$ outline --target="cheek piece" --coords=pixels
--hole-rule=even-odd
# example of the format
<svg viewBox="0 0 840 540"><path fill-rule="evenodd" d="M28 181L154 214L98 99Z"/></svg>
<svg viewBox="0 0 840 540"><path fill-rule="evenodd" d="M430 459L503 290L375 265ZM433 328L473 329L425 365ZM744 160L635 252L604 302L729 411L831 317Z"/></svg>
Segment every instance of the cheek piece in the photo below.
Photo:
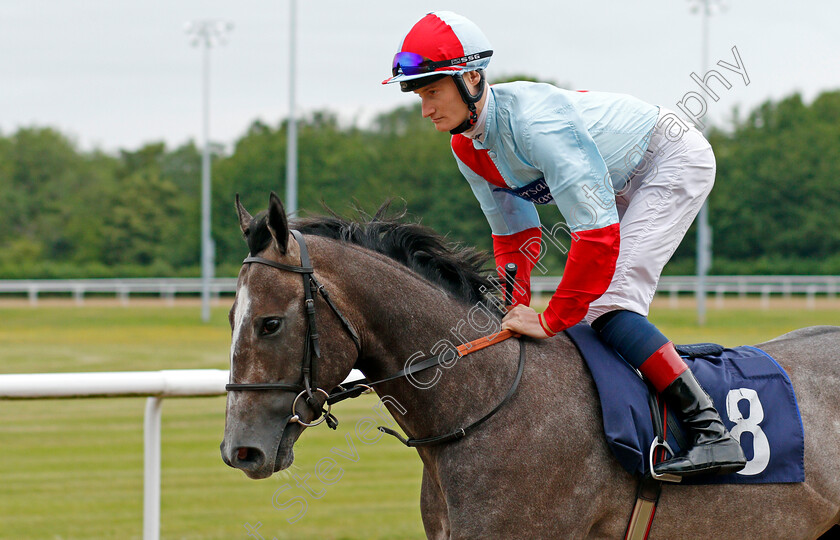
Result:
<svg viewBox="0 0 840 540"><path fill-rule="evenodd" d="M484 69L478 70L480 77L478 85L478 90L476 94L472 95L463 79L462 74L458 73L452 76L454 82L463 100L467 104L469 111L469 116L458 126L449 132L454 135L462 133L475 125L478 119L478 116L475 104L482 99L485 87Z"/></svg>

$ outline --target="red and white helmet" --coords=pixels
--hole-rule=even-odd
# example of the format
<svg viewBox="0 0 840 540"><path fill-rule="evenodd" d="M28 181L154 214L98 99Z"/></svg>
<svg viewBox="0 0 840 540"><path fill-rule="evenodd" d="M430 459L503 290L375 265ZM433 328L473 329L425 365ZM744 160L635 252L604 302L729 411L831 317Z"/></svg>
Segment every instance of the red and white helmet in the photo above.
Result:
<svg viewBox="0 0 840 540"><path fill-rule="evenodd" d="M381 84L400 82L401 90L405 92L412 91L447 75L460 76L463 72L486 69L493 53L490 43L482 32L473 22L462 16L448 11L436 11L428 14L415 24L404 38L392 63L392 76ZM432 80L420 80L434 77Z"/></svg>

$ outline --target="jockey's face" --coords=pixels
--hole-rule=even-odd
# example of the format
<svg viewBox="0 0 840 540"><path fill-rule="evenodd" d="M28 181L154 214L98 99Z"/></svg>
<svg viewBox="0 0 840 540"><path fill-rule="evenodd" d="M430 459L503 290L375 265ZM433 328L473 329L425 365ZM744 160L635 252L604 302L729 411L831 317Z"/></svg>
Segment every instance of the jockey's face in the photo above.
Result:
<svg viewBox="0 0 840 540"><path fill-rule="evenodd" d="M447 132L457 127L469 117L469 110L462 98L452 78L448 76L415 91L421 100L421 109L423 118L430 118L438 131ZM464 79L469 89L474 92L479 75L475 72L464 73Z"/></svg>

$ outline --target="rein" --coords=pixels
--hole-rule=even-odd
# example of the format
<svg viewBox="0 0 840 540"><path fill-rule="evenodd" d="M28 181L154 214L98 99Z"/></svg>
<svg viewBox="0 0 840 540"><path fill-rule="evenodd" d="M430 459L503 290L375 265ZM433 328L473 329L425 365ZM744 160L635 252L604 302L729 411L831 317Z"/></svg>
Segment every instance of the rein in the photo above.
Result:
<svg viewBox="0 0 840 540"><path fill-rule="evenodd" d="M524 369L526 354L525 344L524 340L520 340L520 352L517 372L513 383L500 403L493 409L482 417L466 427L459 428L447 434L419 439L414 438L406 439L395 431L389 428L381 426L378 427L379 431L392 435L398 439L405 445L409 447L432 446L445 443L462 438L474 430L491 417L503 407L514 394L520 382ZM511 334L495 342L501 341L517 334ZM481 337L478 341L485 339ZM490 345L484 345L482 348Z"/></svg>
<svg viewBox="0 0 840 540"><path fill-rule="evenodd" d="M331 404L339 402L349 398L354 398L361 394L370 391L372 386L415 374L426 369L440 365L445 361L445 352L432 357L425 358L414 363L409 368L404 369L393 375L372 382L365 378L348 382L346 390L341 384L331 392L327 402ZM471 353L501 342L512 337L521 337L506 329L493 335L482 337L456 347L459 359Z"/></svg>
<svg viewBox="0 0 840 540"><path fill-rule="evenodd" d="M364 378L348 382L346 387L339 385L329 393L320 388L312 389L312 354L319 360L321 356L315 314L315 295L319 293L338 318L356 346L357 352L361 356L361 344L357 332L349 321L334 304L324 286L316 280L304 238L298 230L290 230L300 247L301 266L288 265L260 257L250 256L243 260L243 264L256 263L303 275L304 301L307 317L306 341L302 363L302 384L292 384L276 382L264 383L230 383L225 386L226 391L265 391L278 390L298 393L292 405L292 415L288 422L297 422L307 427L315 426L325 421L330 428L337 429L338 421L331 413L332 404L370 392L376 385L411 375L449 361L443 353L419 361L393 375L374 381ZM395 431L383 426L377 427L380 431L394 436L407 446L412 447L437 445L462 438L498 412L514 394L521 380L526 357L525 344L521 339L518 369L513 383L500 403L481 418L469 425L446 434L420 439L406 439ZM493 335L482 337L456 347L459 358L519 335L505 329ZM317 422L305 423L296 412L297 401L305 394L307 404L324 415ZM315 399L315 392L325 396L326 411Z"/></svg>

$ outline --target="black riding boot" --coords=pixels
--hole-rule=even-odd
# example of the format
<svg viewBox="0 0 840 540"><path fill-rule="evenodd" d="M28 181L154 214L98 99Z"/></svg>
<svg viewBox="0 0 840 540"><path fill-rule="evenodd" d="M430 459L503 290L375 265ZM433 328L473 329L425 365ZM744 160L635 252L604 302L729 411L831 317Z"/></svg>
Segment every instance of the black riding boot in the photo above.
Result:
<svg viewBox="0 0 840 540"><path fill-rule="evenodd" d="M690 369L687 369L661 392L667 404L674 410L686 429L692 446L686 451L671 459L654 466L654 471L658 474L671 474L681 476L688 476L700 474L728 474L737 472L745 467L746 459L739 443L731 435L725 427L709 396L695 378Z"/></svg>
<svg viewBox="0 0 840 540"><path fill-rule="evenodd" d="M627 362L640 370L645 377L664 398L670 410L674 411L685 427L691 447L672 459L654 466L655 473L682 476L697 474L724 474L736 472L745 466L746 460L739 444L727 431L715 409L712 401L694 377L672 343L641 314L623 310L618 310L602 315L591 324L599 333L604 341L615 348Z"/></svg>

